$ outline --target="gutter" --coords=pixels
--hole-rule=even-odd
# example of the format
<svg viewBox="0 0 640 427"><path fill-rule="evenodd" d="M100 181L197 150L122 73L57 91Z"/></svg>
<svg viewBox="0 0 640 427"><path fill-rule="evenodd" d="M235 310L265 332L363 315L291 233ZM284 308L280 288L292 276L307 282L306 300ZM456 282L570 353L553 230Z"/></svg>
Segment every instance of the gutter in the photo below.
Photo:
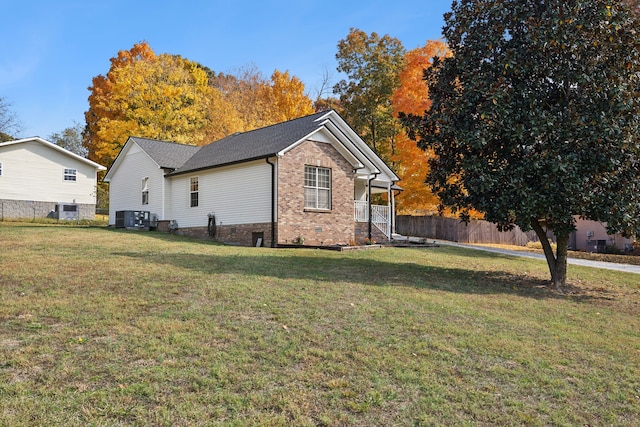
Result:
<svg viewBox="0 0 640 427"><path fill-rule="evenodd" d="M250 162L262 159L267 159L267 163L269 157L277 156L277 153L273 154L268 154L240 160L231 161L219 164L204 166L199 167L187 170L181 171L177 169L175 171L168 174L165 176L175 176L187 174L191 174L200 171L213 169Z"/></svg>
<svg viewBox="0 0 640 427"><path fill-rule="evenodd" d="M272 173L271 174L271 248L276 248L275 239L275 209L276 205L275 201L276 185L275 179L276 171L276 164L271 162L267 156L265 159L267 163L271 166Z"/></svg>

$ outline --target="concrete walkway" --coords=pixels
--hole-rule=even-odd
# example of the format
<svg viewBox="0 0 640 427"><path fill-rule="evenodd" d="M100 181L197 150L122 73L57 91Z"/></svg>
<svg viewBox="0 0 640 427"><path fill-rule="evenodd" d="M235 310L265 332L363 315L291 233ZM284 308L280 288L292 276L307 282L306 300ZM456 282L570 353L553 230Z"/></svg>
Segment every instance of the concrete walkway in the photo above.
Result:
<svg viewBox="0 0 640 427"><path fill-rule="evenodd" d="M640 266L638 265L611 263L612 262L597 261L574 258L568 258L568 264L604 269L640 274ZM465 244L447 241L437 240L437 244L461 247L513 256L534 258L546 261L546 257L542 254L523 251L510 250L483 246L478 246L470 244Z"/></svg>

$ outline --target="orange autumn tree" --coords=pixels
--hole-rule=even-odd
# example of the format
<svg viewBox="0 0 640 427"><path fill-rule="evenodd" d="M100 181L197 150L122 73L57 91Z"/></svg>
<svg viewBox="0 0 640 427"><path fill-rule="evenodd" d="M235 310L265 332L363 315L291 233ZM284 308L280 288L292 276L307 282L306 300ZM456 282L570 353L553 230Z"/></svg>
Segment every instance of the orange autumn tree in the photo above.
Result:
<svg viewBox="0 0 640 427"><path fill-rule="evenodd" d="M213 99L213 88L209 87L206 72L196 63L175 55L164 54L156 55L146 42L136 44L130 51L120 51L116 57L111 59L111 67L106 76L100 75L94 78L89 99L89 109L85 114L86 124L84 143L90 159L109 167L130 135L172 141L188 144L200 144L206 142L207 130L211 122L211 103Z"/></svg>
<svg viewBox="0 0 640 427"><path fill-rule="evenodd" d="M401 179L401 186L405 189L396 199L398 214L430 214L437 213L440 202L425 183L425 178L428 171L428 159L433 156L432 150L423 151L403 130L396 136L394 152L391 158ZM401 112L408 114L421 115L429 108L430 104L428 89L423 77L423 71L431 65L432 58L436 56L443 57L450 55L446 43L442 41L429 40L425 46L408 51L405 55L405 66L399 73L400 86L393 92L392 101L395 118Z"/></svg>

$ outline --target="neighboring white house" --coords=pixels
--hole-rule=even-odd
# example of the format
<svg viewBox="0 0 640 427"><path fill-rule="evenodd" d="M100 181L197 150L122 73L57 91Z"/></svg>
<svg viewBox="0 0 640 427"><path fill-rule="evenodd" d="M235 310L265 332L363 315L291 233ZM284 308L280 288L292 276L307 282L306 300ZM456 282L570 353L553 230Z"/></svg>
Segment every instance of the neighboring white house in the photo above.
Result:
<svg viewBox="0 0 640 427"><path fill-rule="evenodd" d="M248 245L281 245L302 242L312 245L329 245L363 241L367 238L390 239L394 221L394 192L400 190L396 183L399 179L335 111L326 111L248 132L234 134L203 147L197 147L135 137L129 138L104 178L110 185L110 224L118 226L118 212L122 222L125 212L148 212L158 219L162 230L172 220L181 233L213 237L218 241ZM369 194L382 193L386 195L387 205L371 205Z"/></svg>
<svg viewBox="0 0 640 427"><path fill-rule="evenodd" d="M32 218L54 216L59 212L60 218L91 219L95 217L97 172L106 168L39 137L23 139L0 143L0 219L11 218Z"/></svg>

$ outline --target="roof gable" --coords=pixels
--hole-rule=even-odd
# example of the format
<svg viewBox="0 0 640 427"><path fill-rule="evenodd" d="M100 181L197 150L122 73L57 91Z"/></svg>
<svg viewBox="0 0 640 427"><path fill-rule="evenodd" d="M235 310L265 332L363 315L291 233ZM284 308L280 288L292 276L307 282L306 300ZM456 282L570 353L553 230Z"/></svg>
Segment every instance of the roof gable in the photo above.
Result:
<svg viewBox="0 0 640 427"><path fill-rule="evenodd" d="M201 147L171 142L138 137L130 137L129 139L133 141L145 151L153 161L157 163L160 168L175 169L181 167L184 163L201 149Z"/></svg>
<svg viewBox="0 0 640 427"><path fill-rule="evenodd" d="M39 143L49 148L57 151L75 160L89 165L97 170L106 170L106 167L103 166L88 159L78 155L66 149L46 140L39 137L30 137L32 138L27 138L0 143L0 148L13 145L21 144L29 142L34 142Z"/></svg>
<svg viewBox="0 0 640 427"><path fill-rule="evenodd" d="M102 181L109 182L127 154L135 144L141 150L157 165L159 169L167 169L174 170L181 166L191 157L200 150L201 147L171 142L139 137L129 137Z"/></svg>

